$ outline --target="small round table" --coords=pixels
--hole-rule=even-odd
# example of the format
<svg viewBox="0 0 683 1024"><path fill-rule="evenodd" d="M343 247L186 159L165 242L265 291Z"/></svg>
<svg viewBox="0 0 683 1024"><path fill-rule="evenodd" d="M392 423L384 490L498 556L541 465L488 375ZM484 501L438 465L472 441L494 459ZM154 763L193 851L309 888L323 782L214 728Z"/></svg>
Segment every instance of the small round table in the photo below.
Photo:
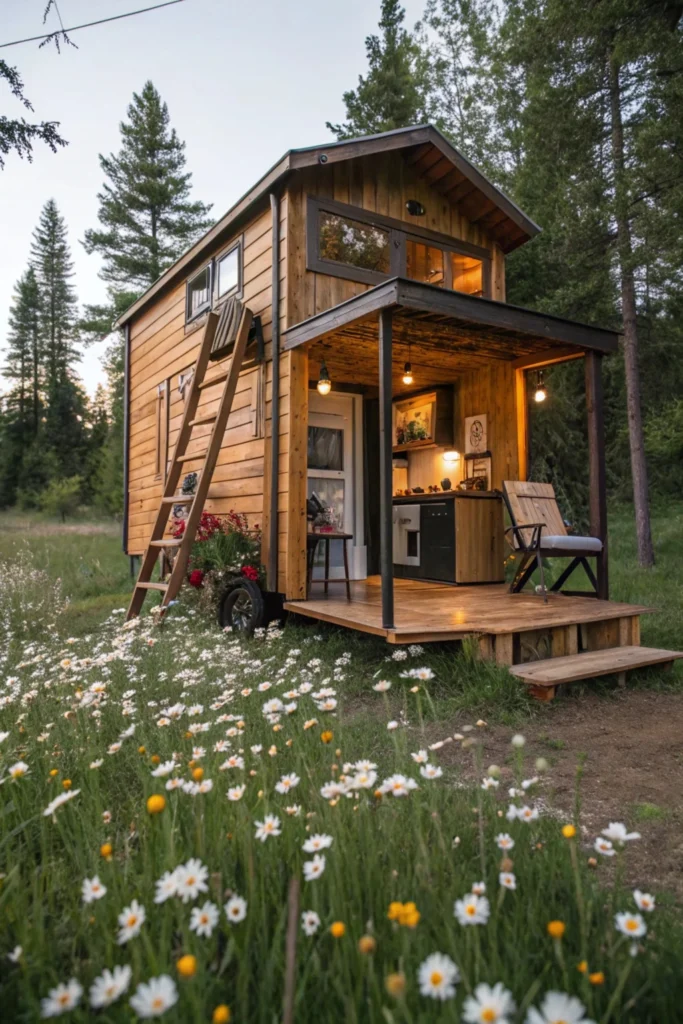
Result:
<svg viewBox="0 0 683 1024"><path fill-rule="evenodd" d="M324 582L324 593L328 594L328 583L345 583L347 600L351 601L350 583L348 559L347 542L352 539L353 535L342 531L315 531L307 534L307 597L311 590L313 568L318 541L325 541L325 570L323 578L314 582ZM337 578L329 578L329 556L331 540L340 540L342 543L345 577Z"/></svg>

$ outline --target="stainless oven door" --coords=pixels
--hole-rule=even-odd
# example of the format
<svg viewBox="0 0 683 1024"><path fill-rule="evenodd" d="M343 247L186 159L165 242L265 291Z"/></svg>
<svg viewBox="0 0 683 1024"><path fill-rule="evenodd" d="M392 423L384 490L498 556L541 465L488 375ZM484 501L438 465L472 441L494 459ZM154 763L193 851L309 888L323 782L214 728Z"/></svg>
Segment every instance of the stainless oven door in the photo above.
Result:
<svg viewBox="0 0 683 1024"><path fill-rule="evenodd" d="M407 566L420 566L420 505L413 505L401 504L393 506L392 514L393 526L393 560L395 564Z"/></svg>

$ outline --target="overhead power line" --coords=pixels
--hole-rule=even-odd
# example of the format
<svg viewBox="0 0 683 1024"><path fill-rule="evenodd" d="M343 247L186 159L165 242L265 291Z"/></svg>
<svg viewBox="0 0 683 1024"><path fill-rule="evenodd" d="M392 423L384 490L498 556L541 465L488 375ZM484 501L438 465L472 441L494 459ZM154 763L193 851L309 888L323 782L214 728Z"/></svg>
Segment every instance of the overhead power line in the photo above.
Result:
<svg viewBox="0 0 683 1024"><path fill-rule="evenodd" d="M66 34L90 27L126 18L176 4L185 0L166 0L166 2L160 3L153 6L141 9L83 24L65 29L61 28L60 33ZM52 32L38 35L0 44L0 48L3 48L29 42L48 39L59 33Z"/></svg>

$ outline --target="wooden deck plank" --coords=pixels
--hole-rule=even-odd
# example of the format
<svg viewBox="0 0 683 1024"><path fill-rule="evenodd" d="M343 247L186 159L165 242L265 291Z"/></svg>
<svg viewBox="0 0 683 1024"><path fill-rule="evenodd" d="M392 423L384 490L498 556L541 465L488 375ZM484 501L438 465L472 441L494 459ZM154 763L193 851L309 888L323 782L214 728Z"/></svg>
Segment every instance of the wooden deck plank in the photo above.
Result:
<svg viewBox="0 0 683 1024"><path fill-rule="evenodd" d="M458 587L404 580L396 580L394 628L389 632L381 626L381 591L374 577L364 581L354 581L351 586L351 602L345 599L342 586L331 585L327 597L314 582L311 596L306 600L285 602L285 609L302 615L386 637L390 642L401 643L458 639L471 634L506 634L637 616L651 610L641 606L550 593L547 604L535 593L511 594L505 584Z"/></svg>
<svg viewBox="0 0 683 1024"><path fill-rule="evenodd" d="M634 646L625 646L526 663L510 667L509 672L526 682L535 686L553 687L561 683L567 683L609 674L616 674L639 668L660 664L666 664L683 657L683 652Z"/></svg>

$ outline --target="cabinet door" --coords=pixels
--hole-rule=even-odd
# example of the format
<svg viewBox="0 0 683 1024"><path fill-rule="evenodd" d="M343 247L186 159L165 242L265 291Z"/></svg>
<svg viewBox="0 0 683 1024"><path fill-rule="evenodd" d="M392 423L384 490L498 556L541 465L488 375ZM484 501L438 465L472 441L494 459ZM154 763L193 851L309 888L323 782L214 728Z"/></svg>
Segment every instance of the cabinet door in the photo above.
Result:
<svg viewBox="0 0 683 1024"><path fill-rule="evenodd" d="M502 582L504 578L504 534L502 500L495 498L471 498L455 499L456 562L456 583L479 583Z"/></svg>

